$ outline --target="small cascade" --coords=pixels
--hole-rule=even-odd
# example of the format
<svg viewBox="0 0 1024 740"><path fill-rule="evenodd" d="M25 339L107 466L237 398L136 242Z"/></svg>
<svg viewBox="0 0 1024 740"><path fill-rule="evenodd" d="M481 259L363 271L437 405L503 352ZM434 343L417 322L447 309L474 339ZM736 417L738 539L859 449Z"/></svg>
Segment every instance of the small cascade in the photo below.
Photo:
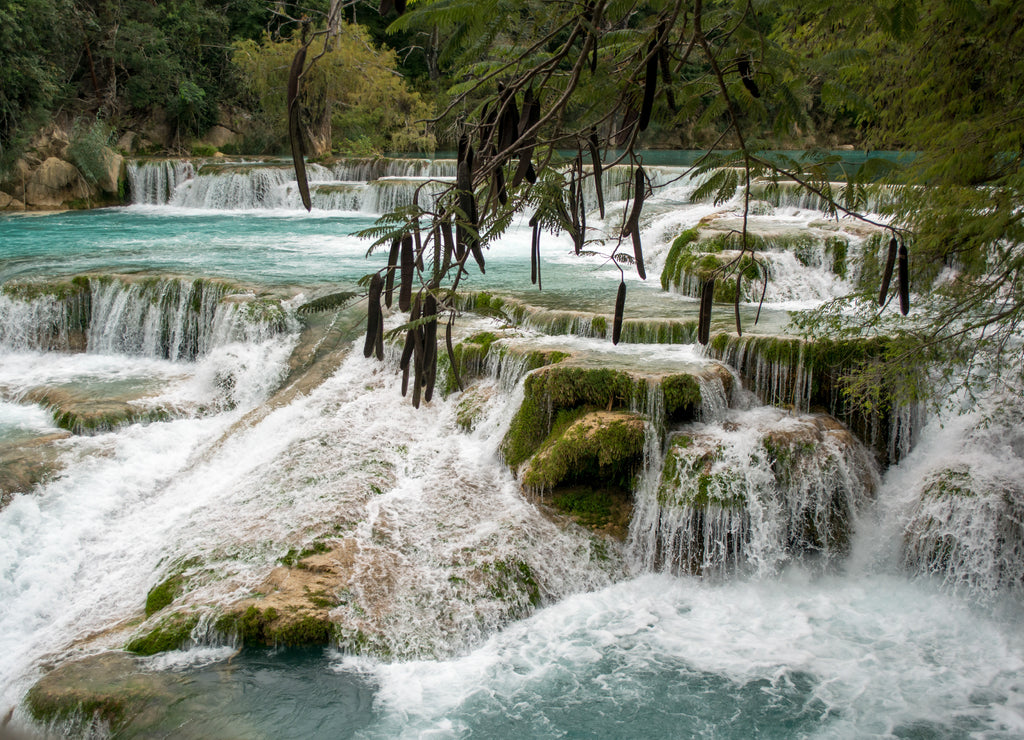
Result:
<svg viewBox="0 0 1024 740"><path fill-rule="evenodd" d="M195 170L191 161L185 160L159 160L155 161L128 161L126 169L132 203L139 205L166 205L170 203L179 186L195 176Z"/></svg>
<svg viewBox="0 0 1024 740"><path fill-rule="evenodd" d="M790 559L810 553L829 559L847 552L856 514L877 487L877 473L871 455L849 432L829 417L814 415L794 417L775 409L763 407L745 412L731 412L725 423L691 425L670 437L662 470L639 488L629 537L635 563L644 569L700 574L721 574L737 568L769 576Z"/></svg>
<svg viewBox="0 0 1024 740"><path fill-rule="evenodd" d="M737 336L723 333L714 337L707 347L707 354L736 369L748 387L764 403L803 412L815 407L822 407L845 424L874 450L880 461L887 464L897 462L913 448L925 418L924 406L917 402L904 403L895 398L868 410L853 402L843 393L844 379L860 362L880 354L884 349L884 339L805 342L799 339L765 336Z"/></svg>
<svg viewBox="0 0 1024 740"><path fill-rule="evenodd" d="M234 164L203 167L193 179L183 184L167 203L178 207L226 210L237 210L300 207L294 172L290 165ZM307 167L307 176L312 188L315 183L329 182L334 179L329 169L311 162Z"/></svg>
<svg viewBox="0 0 1024 740"><path fill-rule="evenodd" d="M259 299L225 282L202 279L158 278L129 278L117 276L79 276L67 281L52 283L8 283L0 293L0 348L9 351L85 351L96 354L119 354L168 359L174 361L190 361L206 354L214 347L234 342L261 342L273 336L296 329L295 321L276 299Z"/></svg>
<svg viewBox="0 0 1024 740"><path fill-rule="evenodd" d="M91 295L88 281L84 278L76 278L65 282L51 283L8 283L0 287L0 349L17 352L85 349L85 333L91 314Z"/></svg>
<svg viewBox="0 0 1024 740"><path fill-rule="evenodd" d="M963 415L948 409L927 424L917 448L887 476L889 536L899 539L903 564L910 572L935 577L951 590L983 597L994 597L1005 591L1024 593L1024 435L1018 420L1024 408L1019 391L1003 390L979 396L980 411Z"/></svg>
<svg viewBox="0 0 1024 740"><path fill-rule="evenodd" d="M793 182L782 182L774 184L760 183L752 184L751 195L759 200L767 203L776 208L794 208L806 210L826 211L828 206L824 198ZM879 187L869 189L866 204L862 207L866 212L877 213L892 202L891 191ZM830 183L832 192L837 196L847 187L845 183Z"/></svg>
<svg viewBox="0 0 1024 740"><path fill-rule="evenodd" d="M442 182L395 179L377 179L366 183L344 182L322 183L318 185L311 183L311 197L314 207L324 210L357 212L368 214L379 214L410 205L418 198L422 206L432 205L437 195L446 190L449 186ZM298 205L298 194L289 192L295 199L295 205Z"/></svg>
<svg viewBox="0 0 1024 740"><path fill-rule="evenodd" d="M347 158L337 161L331 168L335 179L345 181L356 181L369 182L383 178L410 178L423 180L436 178L453 179L456 174L456 159L391 158L378 158Z"/></svg>

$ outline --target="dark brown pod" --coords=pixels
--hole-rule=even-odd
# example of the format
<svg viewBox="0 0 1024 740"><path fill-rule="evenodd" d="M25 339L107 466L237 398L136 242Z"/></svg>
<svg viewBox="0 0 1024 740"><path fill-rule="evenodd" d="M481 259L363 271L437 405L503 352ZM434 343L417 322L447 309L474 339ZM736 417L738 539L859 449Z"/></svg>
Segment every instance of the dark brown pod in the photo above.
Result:
<svg viewBox="0 0 1024 740"><path fill-rule="evenodd" d="M532 230L531 239L531 284L537 284L537 270L538 266L537 261L537 247L538 225L534 217L531 221Z"/></svg>
<svg viewBox="0 0 1024 740"><path fill-rule="evenodd" d="M898 248L898 243L894 235L891 239L888 246L888 252L885 267L883 272L879 298L879 305L884 306L888 292L897 256Z"/></svg>
<svg viewBox="0 0 1024 740"><path fill-rule="evenodd" d="M710 329L710 323L715 285L715 279L712 278L705 281L702 286L698 319L698 342L703 345L707 345L709 341Z"/></svg>
<svg viewBox="0 0 1024 740"><path fill-rule="evenodd" d="M382 314L380 306L380 298L383 286L383 282L379 274L374 274L370 280L367 302L367 328L364 346L364 357L369 357L373 354L378 335L382 322Z"/></svg>
<svg viewBox="0 0 1024 740"><path fill-rule="evenodd" d="M645 131L650 122L657 87L658 69L658 57L655 53L656 41L652 40L649 45L644 84L644 93L638 123L639 131Z"/></svg>
<svg viewBox="0 0 1024 740"><path fill-rule="evenodd" d="M381 0L379 7L379 15L383 16L388 14L394 7L394 0Z"/></svg>
<svg viewBox="0 0 1024 740"><path fill-rule="evenodd" d="M592 127L588 140L588 145L591 155L597 200L600 216L603 220L605 216L605 211L602 182L602 167L596 129Z"/></svg>
<svg viewBox="0 0 1024 740"><path fill-rule="evenodd" d="M436 315L437 307L436 300L433 295L428 293L424 303L424 317L433 317L433 320L423 326L424 346L424 368L423 372L424 394L424 400L428 402L431 400L436 377L437 339L436 335L437 326Z"/></svg>
<svg viewBox="0 0 1024 740"><path fill-rule="evenodd" d="M626 285L622 280L618 289L615 306L615 311L613 319L613 325L612 342L617 345L620 339L621 334L624 310L624 305L626 293Z"/></svg>
<svg viewBox="0 0 1024 740"><path fill-rule="evenodd" d="M458 260L461 260L461 256L456 252L456 243L453 237L450 220L447 217L441 221L440 228L442 236L444 249L444 257L445 273L450 265L453 257Z"/></svg>
<svg viewBox="0 0 1024 740"><path fill-rule="evenodd" d="M402 384L401 388L402 396L406 396L408 388L410 369L410 362L414 349L414 335L412 330L408 330L400 364L400 368L402 371Z"/></svg>
<svg viewBox="0 0 1024 740"><path fill-rule="evenodd" d="M385 304L389 309L392 305L393 299L393 292L395 277L395 273L398 269L401 240L399 237L392 240L388 260L388 264L385 281L385 289L384 296Z"/></svg>
<svg viewBox="0 0 1024 740"><path fill-rule="evenodd" d="M749 59L743 58L739 60L738 67L741 77L741 81L753 98L760 98L760 91L755 81L752 66Z"/></svg>
<svg viewBox="0 0 1024 740"><path fill-rule="evenodd" d="M900 243L898 254L898 286L900 301L900 307L901 313L905 316L909 311L910 306L909 293L909 267L908 252L905 244Z"/></svg>
<svg viewBox="0 0 1024 740"><path fill-rule="evenodd" d="M410 310L411 294L415 269L415 258L412 235L404 235L401 240L400 253L400 269L399 310L404 311Z"/></svg>
<svg viewBox="0 0 1024 740"><path fill-rule="evenodd" d="M512 181L512 188L518 187L525 178L532 183L536 181L536 176L532 166L532 154L536 138L535 134L524 136L528 130L534 126L540 119L539 99L535 98L531 86L524 94L523 106L519 124L518 134L521 140L518 165Z"/></svg>
<svg viewBox="0 0 1024 740"><path fill-rule="evenodd" d="M647 181L645 173L642 167L637 167L634 175L635 179L634 186L634 199L632 208L622 232L622 236L626 236L635 229L637 229L644 202Z"/></svg>
<svg viewBox="0 0 1024 740"><path fill-rule="evenodd" d="M646 280L646 275L642 247L639 230L634 228L631 232L631 236L633 244L635 262L638 274L640 278Z"/></svg>
<svg viewBox="0 0 1024 740"><path fill-rule="evenodd" d="M289 139L296 176L296 180L302 202L307 211L311 210L311 202L304 158L304 142L301 121L301 114L298 96L299 88L299 79L303 71L306 54L306 47L302 46L297 51L290 68L286 94L288 111Z"/></svg>
<svg viewBox="0 0 1024 740"><path fill-rule="evenodd" d="M406 0L394 0L394 6L396 10L398 15L402 15L405 11L406 7Z"/></svg>

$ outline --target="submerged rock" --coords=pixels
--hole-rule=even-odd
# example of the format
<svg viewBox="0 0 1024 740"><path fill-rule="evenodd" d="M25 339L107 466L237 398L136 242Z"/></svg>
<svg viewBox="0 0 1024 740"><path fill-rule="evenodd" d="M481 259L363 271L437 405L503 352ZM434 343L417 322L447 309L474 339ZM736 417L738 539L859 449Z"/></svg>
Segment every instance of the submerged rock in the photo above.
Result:
<svg viewBox="0 0 1024 740"><path fill-rule="evenodd" d="M121 652L107 652L63 664L39 680L26 695L25 704L32 717L61 735L70 734L93 737L115 735L131 725L137 728L152 723L172 701L174 695L171 689L174 679L173 674L145 672L137 659Z"/></svg>
<svg viewBox="0 0 1024 740"><path fill-rule="evenodd" d="M14 494L29 492L39 483L48 479L57 473L61 466L58 449L53 443L69 436L64 432L44 435L28 441L9 444L0 444L0 509L4 508L10 501Z"/></svg>

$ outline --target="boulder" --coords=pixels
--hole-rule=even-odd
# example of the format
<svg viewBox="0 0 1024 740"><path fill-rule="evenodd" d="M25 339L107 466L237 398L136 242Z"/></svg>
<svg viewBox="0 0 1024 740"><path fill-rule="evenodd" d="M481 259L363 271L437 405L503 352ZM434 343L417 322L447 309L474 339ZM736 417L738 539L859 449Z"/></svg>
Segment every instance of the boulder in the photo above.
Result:
<svg viewBox="0 0 1024 740"><path fill-rule="evenodd" d="M738 416L722 425L699 425L672 435L654 502L646 508L654 540L661 543L652 554L658 562L651 564L685 572L700 573L751 563L770 568L789 557L808 552L830 557L845 553L849 546L854 513L874 492L878 477L871 454L836 420L820 414L793 416L778 410L763 409Z"/></svg>
<svg viewBox="0 0 1024 740"><path fill-rule="evenodd" d="M125 169L124 158L122 155L107 147L104 147L103 152L104 168L102 173L96 183L103 192L109 194L117 194L119 191L119 184L124 176Z"/></svg>
<svg viewBox="0 0 1024 740"><path fill-rule="evenodd" d="M221 125L213 125L207 132L200 142L201 144L214 147L219 149L227 145L232 145L237 144L240 138L238 134L231 130Z"/></svg>
<svg viewBox="0 0 1024 740"><path fill-rule="evenodd" d="M54 157L49 157L29 177L26 187L26 204L35 207L60 207L70 201L81 199L90 196L90 189L78 170L73 164Z"/></svg>

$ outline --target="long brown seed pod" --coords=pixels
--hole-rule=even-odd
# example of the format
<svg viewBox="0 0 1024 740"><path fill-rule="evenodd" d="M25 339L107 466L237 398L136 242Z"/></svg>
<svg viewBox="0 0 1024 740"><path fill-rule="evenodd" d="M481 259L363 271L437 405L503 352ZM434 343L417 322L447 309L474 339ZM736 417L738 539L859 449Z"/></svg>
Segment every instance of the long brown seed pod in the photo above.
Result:
<svg viewBox="0 0 1024 740"><path fill-rule="evenodd" d="M403 398L407 394L410 368L410 363L414 350L414 331L410 329L407 333L404 347L400 362L400 368L402 371L402 383L401 390Z"/></svg>
<svg viewBox="0 0 1024 740"><path fill-rule="evenodd" d="M422 382L423 359L424 348L422 327L418 326L410 330L413 341L412 366L413 371L412 396L413 407L419 408ZM415 321L421 317L421 301L420 294L418 294L411 310L410 321Z"/></svg>
<svg viewBox="0 0 1024 740"><path fill-rule="evenodd" d="M401 239L396 237L392 241L388 259L388 264L385 282L385 291L384 296L385 304L389 309L392 305L395 274L398 268Z"/></svg>
<svg viewBox="0 0 1024 740"><path fill-rule="evenodd" d="M424 363L424 399L427 403L431 400L436 378L437 340L437 323L436 319L437 307L436 300L433 295L428 293L424 303L424 315L434 318L423 327L425 348Z"/></svg>
<svg viewBox="0 0 1024 740"><path fill-rule="evenodd" d="M754 78L754 74L750 60L747 58L741 58L738 63L738 68L741 78L741 82L753 98L760 98L760 92Z"/></svg>
<svg viewBox="0 0 1024 740"><path fill-rule="evenodd" d="M306 54L306 46L301 46L293 59L289 74L287 89L288 122L289 126L289 138L297 184L302 202L307 211L311 211L311 201L304 159L305 154L300 107L298 96L299 79L303 70Z"/></svg>
<svg viewBox="0 0 1024 740"><path fill-rule="evenodd" d="M702 286L698 319L698 342L703 345L707 345L710 337L710 323L715 285L715 278L711 278L703 282Z"/></svg>
<svg viewBox="0 0 1024 740"><path fill-rule="evenodd" d="M531 284L537 284L537 247L538 229L539 225L535 215L530 221L530 226L532 227L531 240Z"/></svg>
<svg viewBox="0 0 1024 740"><path fill-rule="evenodd" d="M452 235L451 222L447 216L441 221L440 226L444 247L444 268L443 272L446 272L451 263L453 256L457 260L461 260L461 255L457 251L457 245Z"/></svg>
<svg viewBox="0 0 1024 740"><path fill-rule="evenodd" d="M532 183L536 181L536 176L532 166L532 154L537 136L534 134L524 138L524 134L540 120L540 100L534 96L532 86L525 91L518 133L520 140L519 162L510 185L514 188L518 187L525 178Z"/></svg>
<svg viewBox="0 0 1024 740"><path fill-rule="evenodd" d="M639 221L644 203L647 179L642 167L637 167L635 174L634 193L634 200L632 210L627 220L623 235L630 234L633 242L635 262L640 279L646 279L646 275L639 232Z"/></svg>
<svg viewBox="0 0 1024 740"><path fill-rule="evenodd" d="M590 151L594 175L595 187L600 217L604 220L605 214L605 209L602 184L602 168L596 128L592 128L588 138L588 146Z"/></svg>
<svg viewBox="0 0 1024 740"><path fill-rule="evenodd" d="M451 316L447 322L445 334L446 348L452 373L458 390L462 391L464 389L459 372L458 365L454 353L452 337L452 327L454 316Z"/></svg>
<svg viewBox="0 0 1024 740"><path fill-rule="evenodd" d="M373 274L369 286L367 302L367 329L363 352L365 357L370 357L374 350L379 328L383 318L380 306L380 299L383 283L379 274Z"/></svg>
<svg viewBox="0 0 1024 740"><path fill-rule="evenodd" d="M400 249L400 284L398 305L400 310L404 312L410 309L411 293L415 269L415 257L412 236L407 234L402 237Z"/></svg>
<svg viewBox="0 0 1024 740"><path fill-rule="evenodd" d="M901 313L905 316L909 311L910 306L909 291L909 267L908 252L905 244L900 243L898 254L898 285L900 301L900 307Z"/></svg>
<svg viewBox="0 0 1024 740"><path fill-rule="evenodd" d="M617 345L620 340L623 320L625 296L626 296L626 286L624 281L620 281L617 294L613 322L612 342Z"/></svg>
<svg viewBox="0 0 1024 740"><path fill-rule="evenodd" d="M667 102L670 108L674 112L678 112L672 88L672 77L668 52L663 45L658 52L659 61L661 70L662 82L665 88Z"/></svg>
<svg viewBox="0 0 1024 740"><path fill-rule="evenodd" d="M884 306L888 292L897 256L898 248L898 242L894 235L888 245L888 252L885 267L883 272L879 298L879 305Z"/></svg>
<svg viewBox="0 0 1024 740"><path fill-rule="evenodd" d="M638 274L641 279L646 279L646 274L642 250L641 237L640 239L639 229L632 229L631 235L634 251L634 258Z"/></svg>
<svg viewBox="0 0 1024 740"><path fill-rule="evenodd" d="M658 69L658 58L655 52L656 40L652 40L648 47L648 59L646 65L644 84L644 92L638 124L639 131L645 131L650 122L657 87Z"/></svg>

